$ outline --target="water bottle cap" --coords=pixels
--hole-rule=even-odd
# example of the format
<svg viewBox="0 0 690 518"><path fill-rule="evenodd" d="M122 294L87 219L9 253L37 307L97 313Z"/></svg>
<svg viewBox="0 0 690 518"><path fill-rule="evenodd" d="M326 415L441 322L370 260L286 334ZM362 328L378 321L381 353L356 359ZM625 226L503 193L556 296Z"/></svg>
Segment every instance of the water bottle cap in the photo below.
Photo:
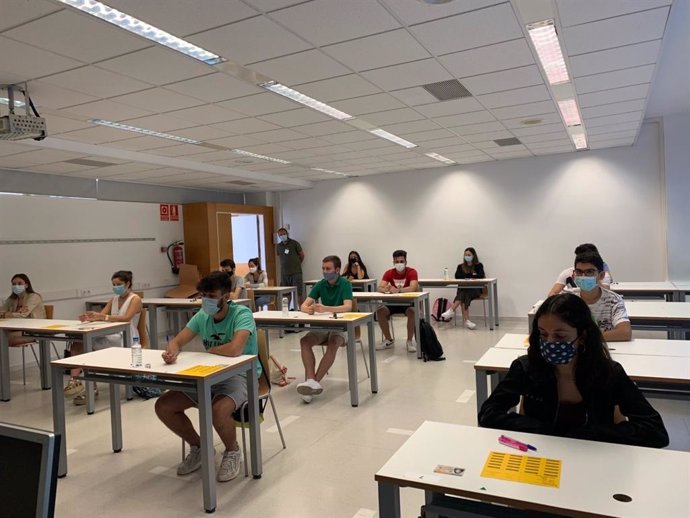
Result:
<svg viewBox="0 0 690 518"><path fill-rule="evenodd" d="M134 337L133 339L133 343L139 343L140 340L139 337Z"/></svg>

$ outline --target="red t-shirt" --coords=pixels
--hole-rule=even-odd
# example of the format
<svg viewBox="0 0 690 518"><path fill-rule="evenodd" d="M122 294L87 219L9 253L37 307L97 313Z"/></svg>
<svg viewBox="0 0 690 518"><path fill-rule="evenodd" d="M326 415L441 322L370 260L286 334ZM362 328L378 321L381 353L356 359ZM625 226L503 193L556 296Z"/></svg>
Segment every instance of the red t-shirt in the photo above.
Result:
<svg viewBox="0 0 690 518"><path fill-rule="evenodd" d="M407 267L404 271L400 273L394 268L388 270L383 274L382 280L387 282L395 287L397 287L394 280L405 280L404 287L408 287L412 281L418 281L418 274L416 270L412 268Z"/></svg>

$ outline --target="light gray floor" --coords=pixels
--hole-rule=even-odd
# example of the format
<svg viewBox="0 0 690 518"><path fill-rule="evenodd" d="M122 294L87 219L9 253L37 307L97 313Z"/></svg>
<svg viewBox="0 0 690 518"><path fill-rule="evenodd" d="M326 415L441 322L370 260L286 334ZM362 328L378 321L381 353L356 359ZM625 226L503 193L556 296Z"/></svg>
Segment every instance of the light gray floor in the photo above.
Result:
<svg viewBox="0 0 690 518"><path fill-rule="evenodd" d="M473 363L506 332L525 332L526 321L502 321L500 329L490 332L479 317L475 332L447 324L435 325L448 361L422 364L404 350L404 319L395 318L397 344L394 350L378 352L380 393L370 394L361 357L358 353L360 384L360 407L350 407L344 354L340 351L335 364L324 382L325 393L306 406L295 392L295 382L284 388L274 388L274 397L289 448L282 450L270 411L262 427L264 474L260 481L242 477L218 486L218 516L248 517L269 516L284 518L372 518L377 516L377 493L374 474L425 419L472 425L476 424ZM202 510L200 477L198 473L179 478L174 473L181 454L180 440L167 431L154 415L152 401L133 400L122 405L124 450L114 455L110 448L110 423L106 385L102 386L95 415L87 416L83 407L67 406L69 475L58 483L56 518L88 517L181 518L209 516ZM21 385L21 371L13 372L13 401L0 404L0 420L52 429L50 392L41 390L36 370L29 371L27 387ZM662 414L672 438L671 448L690 451L690 402L655 400L651 402ZM271 335L271 352L289 367L289 374L299 378L302 372L299 350L299 334L289 334L283 340ZM422 492L408 489L401 492L403 517L416 517L423 502ZM216 437L217 463L222 448Z"/></svg>

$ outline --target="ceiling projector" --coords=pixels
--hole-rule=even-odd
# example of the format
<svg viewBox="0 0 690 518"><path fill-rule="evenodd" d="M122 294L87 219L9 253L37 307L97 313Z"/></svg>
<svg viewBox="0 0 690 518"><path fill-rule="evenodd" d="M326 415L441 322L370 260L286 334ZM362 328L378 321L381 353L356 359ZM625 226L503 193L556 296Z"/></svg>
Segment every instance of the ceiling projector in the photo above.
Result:
<svg viewBox="0 0 690 518"><path fill-rule="evenodd" d="M0 140L6 140L15 141L29 139L42 140L46 135L46 123L44 118L40 117L32 103L25 84L23 88L20 88L16 85L0 85L0 90L7 90L7 97L0 96L0 104L6 104L9 109L9 114L0 116ZM15 100L15 93L21 92L24 98L24 102ZM24 114L15 113L15 108L19 108L23 106L27 112Z"/></svg>

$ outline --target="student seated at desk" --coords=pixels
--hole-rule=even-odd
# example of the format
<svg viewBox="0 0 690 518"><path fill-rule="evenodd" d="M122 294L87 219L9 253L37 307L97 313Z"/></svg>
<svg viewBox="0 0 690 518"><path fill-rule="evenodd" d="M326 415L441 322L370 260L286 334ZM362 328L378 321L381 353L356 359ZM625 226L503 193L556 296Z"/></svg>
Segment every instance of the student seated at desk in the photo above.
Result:
<svg viewBox="0 0 690 518"><path fill-rule="evenodd" d="M447 320L451 319L454 315L457 308L461 305L464 325L467 329L473 330L476 328L476 324L469 320L469 308L472 300L479 299L482 293L482 288L458 288L453 304L448 310L442 313L442 317ZM458 264L455 274L455 279L480 279L485 278L485 274L483 264L479 261L476 251L473 247L469 247L464 250L462 263Z"/></svg>
<svg viewBox="0 0 690 518"><path fill-rule="evenodd" d="M248 307L229 302L227 296L231 286L229 277L224 272L213 272L202 279L196 287L202 297L202 310L196 313L181 332L170 341L162 355L164 361L169 364L175 363L181 349L198 335L207 353L221 356L258 355L258 347L255 324L251 311ZM233 414L247 399L247 383L245 375L237 375L211 387L212 411L212 422L225 447L217 475L217 481L224 482L232 480L240 473L241 456L236 438L236 430ZM200 437L184 411L198 404L195 396L183 392L171 390L162 395L156 402L155 411L160 420L172 431L190 445L190 452L177 468L177 475L186 475L200 469L201 463ZM257 375L261 376L261 364L257 363ZM209 355L209 363L213 363L213 357Z"/></svg>
<svg viewBox="0 0 690 518"><path fill-rule="evenodd" d="M302 360L305 368L305 382L297 384L297 391L306 403L310 403L314 395L318 395L324 392L320 382L333 364L339 347L346 346L346 339L343 333L336 331L318 330L309 332L300 340ZM322 262L323 279L316 283L301 307L301 311L308 314L321 313L340 313L352 311L352 286L350 282L340 275L341 261L339 257L332 255L324 258ZM313 346L326 345L326 351L317 369Z"/></svg>
<svg viewBox="0 0 690 518"><path fill-rule="evenodd" d="M341 275L350 281L362 279L369 279L367 269L361 258L360 254L356 251L352 250L348 255L349 259Z"/></svg>
<svg viewBox="0 0 690 518"><path fill-rule="evenodd" d="M249 273L244 278L244 287L253 289L266 287L268 284L267 273L261 269L259 256L248 260ZM255 307L258 309L269 304L271 296L264 295L264 296L255 297Z"/></svg>
<svg viewBox="0 0 690 518"><path fill-rule="evenodd" d="M576 286L574 279L573 268L570 267L563 270L559 275L556 281L547 296L555 295L564 290L567 291L572 291ZM599 254L597 247L593 244L589 243L585 243L577 246L574 252L576 256L586 252L592 252ZM608 264L604 262L603 267L604 276L602 280L602 285L607 289L609 288L612 282L612 276Z"/></svg>
<svg viewBox="0 0 690 518"><path fill-rule="evenodd" d="M221 271L227 273L230 278L231 286L228 296L228 300L235 300L240 298L243 286L243 279L235 274L236 264L233 259L228 258L221 261L220 263Z"/></svg>
<svg viewBox="0 0 690 518"><path fill-rule="evenodd" d="M142 308L141 298L132 291L132 281L133 277L131 271L120 270L114 273L111 278L114 296L100 312L88 311L80 315L79 319L83 322L103 321L108 322L129 322L132 339L139 336L138 326ZM81 369L72 369L70 378L64 390L65 397L74 397L73 401L75 405L86 405L85 386L81 381L75 378L81 374ZM119 332L108 336L93 339L92 347L94 351L110 347L123 347L122 336ZM83 353L83 342L77 341L70 344L70 356L75 356ZM96 387L95 395L98 396L98 391Z"/></svg>
<svg viewBox="0 0 690 518"><path fill-rule="evenodd" d="M611 359L602 335L594 321L586 303L576 295L568 293L550 297L541 305L535 317L529 339L528 354L515 360L506 375L479 410L479 426L486 427L651 447L663 447L668 445L669 439L661 417L648 402L620 364ZM521 397L523 404L518 414L511 410L520 403Z"/></svg>
<svg viewBox="0 0 690 518"><path fill-rule="evenodd" d="M385 272L379 285L379 290L384 293L392 293L415 292L419 291L418 274L416 270L407 266L407 252L403 250L395 250L393 254L394 268L390 269ZM399 314L404 313L407 317L407 339L406 343L407 351L411 353L416 352L416 345L414 341L415 327L415 311L410 305L384 305L377 310L376 314L385 340L381 346L375 347L378 351L392 348L394 344L389 327L389 317L393 314Z"/></svg>
<svg viewBox="0 0 690 518"><path fill-rule="evenodd" d="M604 339L608 342L615 341L629 341L632 337L632 329L622 296L605 288L601 284L604 278L603 261L597 253L591 252L586 252L576 256L573 273L575 283L578 289L574 291L587 303L595 321L598 325L603 334Z"/></svg>
<svg viewBox="0 0 690 518"><path fill-rule="evenodd" d="M20 273L12 276L11 281L11 288L12 292L7 299L0 304L0 318L35 318L46 319L46 311L41 296L33 290L30 280L26 274ZM12 332L9 337L9 346L12 347L33 342L31 338L22 338L21 332Z"/></svg>

